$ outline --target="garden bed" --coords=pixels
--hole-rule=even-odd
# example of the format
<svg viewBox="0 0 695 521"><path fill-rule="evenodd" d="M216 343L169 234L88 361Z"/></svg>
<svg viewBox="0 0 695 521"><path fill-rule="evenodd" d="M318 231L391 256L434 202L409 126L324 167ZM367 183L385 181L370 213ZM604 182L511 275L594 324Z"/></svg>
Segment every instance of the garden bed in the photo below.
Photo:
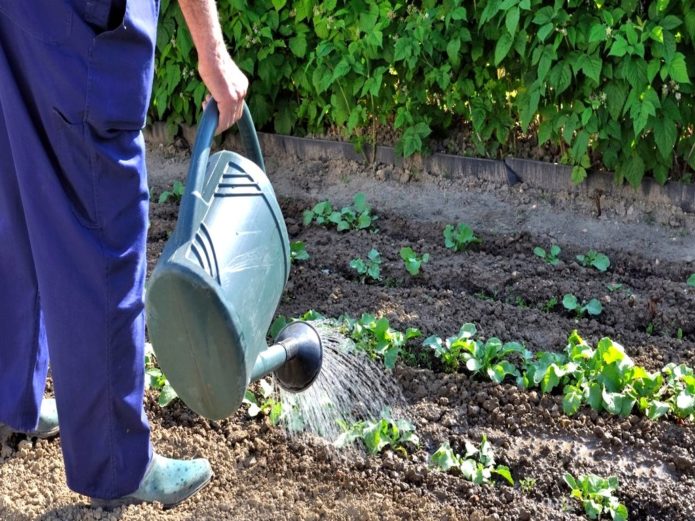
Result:
<svg viewBox="0 0 695 521"><path fill-rule="evenodd" d="M162 409L151 392L147 404L156 449L165 455L179 457L204 456L210 458L216 478L198 497L167 513L154 506L133 506L108 514L83 508L86 500L65 490L59 441L30 443L16 438L6 439L0 457L0 518L4 520L55 519L329 519L572 520L585 518L562 478L565 472L619 477L618 498L628 507L630 519L685 521L695 518L695 426L671 417L654 422L636 413L624 419L584 407L574 416L563 415L561 394L519 389L510 383L499 385L466 372L446 373L421 340L430 335L451 336L466 322L475 322L480 337L522 342L530 351L563 351L569 333L576 328L592 346L605 335L622 344L636 363L655 371L672 362L695 366L695 290L684 283L695 267L692 217L672 208L673 226L652 225L647 215L621 215L618 201L608 201L599 220L590 199L557 196L477 179L447 179L390 167L367 167L347 161L294 161L272 156L267 163L293 240L304 241L310 260L295 263L278 313L294 318L311 309L331 317L372 313L387 317L394 329L419 328L424 336L407 344L422 368L398 363L393 374L407 401L406 412L416 427L421 445L407 456L389 450L375 457L335 448L325 440L310 434L291 436L262 417L250 418L243 409L227 420L214 422L197 417L178 401ZM499 463L509 466L517 485L513 488L501 479L483 487L429 467L430 456L444 441L461 448L467 440L478 444L484 434L490 440ZM321 200L330 200L338 207L348 204L357 190L365 193L377 216L378 233L363 231L342 232L303 223L303 212ZM170 203L152 205L148 261L151 270L175 222L177 206ZM187 157L154 151L150 160L153 192L157 195L185 171ZM462 253L445 249L442 233L445 224L468 223L482 241ZM549 302L568 293L600 300L604 308L599 316L577 318L559 303L549 307ZM349 266L350 259L365 256L374 247L382 254L382 281L365 284ZM418 277L407 274L398 252L404 245L432 256ZM612 264L605 274L579 264L575 257L593 248L608 255ZM551 266L532 253L536 245L548 249L552 243L561 246L559 265Z"/></svg>

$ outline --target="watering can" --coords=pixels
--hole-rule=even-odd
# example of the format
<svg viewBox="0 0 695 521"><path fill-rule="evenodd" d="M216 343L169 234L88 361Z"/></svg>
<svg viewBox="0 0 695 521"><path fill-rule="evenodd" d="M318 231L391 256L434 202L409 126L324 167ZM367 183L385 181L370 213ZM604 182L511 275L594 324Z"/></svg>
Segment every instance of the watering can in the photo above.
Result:
<svg viewBox="0 0 695 521"><path fill-rule="evenodd" d="M215 101L210 99L199 125L177 223L149 280L146 292L147 329L160 367L179 396L193 411L209 419L225 419L240 407L248 383L273 373L281 388L297 393L310 386L320 372L323 350L319 334L309 323L299 321L291 323L279 333L273 345L267 347L266 336L290 272L290 248L286 226L270 182L265 173L264 161L251 115L246 105L237 127L250 159L229 150L209 155L219 115Z"/></svg>

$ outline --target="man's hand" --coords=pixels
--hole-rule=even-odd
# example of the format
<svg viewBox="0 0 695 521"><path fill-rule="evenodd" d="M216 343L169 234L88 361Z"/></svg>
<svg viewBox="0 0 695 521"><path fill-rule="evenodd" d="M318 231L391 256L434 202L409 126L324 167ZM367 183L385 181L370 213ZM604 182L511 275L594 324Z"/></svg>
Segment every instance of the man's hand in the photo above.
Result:
<svg viewBox="0 0 695 521"><path fill-rule="evenodd" d="M217 129L218 134L229 128L242 117L243 109L243 102L248 89L248 80L244 74L233 61L226 49L219 22L215 0L179 0L181 9L193 39L199 58L199 73L208 90L217 103L219 111L219 123Z"/></svg>

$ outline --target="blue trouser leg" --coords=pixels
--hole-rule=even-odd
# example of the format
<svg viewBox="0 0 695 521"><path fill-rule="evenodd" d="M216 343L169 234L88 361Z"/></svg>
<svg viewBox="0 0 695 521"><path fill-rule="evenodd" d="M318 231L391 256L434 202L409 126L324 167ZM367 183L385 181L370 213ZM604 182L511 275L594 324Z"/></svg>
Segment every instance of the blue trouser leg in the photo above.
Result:
<svg viewBox="0 0 695 521"><path fill-rule="evenodd" d="M39 0L32 2L0 1L0 192L0 240L4 246L0 256L0 331L0 421L23 430L35 427L45 376L48 351L61 426L61 441L68 483L71 489L89 496L109 499L129 494L137 488L151 456L148 424L143 409L144 355L143 296L148 199L141 128L149 100L157 4L152 0L130 0L120 27L106 27L110 4L121 4L122 0Z"/></svg>

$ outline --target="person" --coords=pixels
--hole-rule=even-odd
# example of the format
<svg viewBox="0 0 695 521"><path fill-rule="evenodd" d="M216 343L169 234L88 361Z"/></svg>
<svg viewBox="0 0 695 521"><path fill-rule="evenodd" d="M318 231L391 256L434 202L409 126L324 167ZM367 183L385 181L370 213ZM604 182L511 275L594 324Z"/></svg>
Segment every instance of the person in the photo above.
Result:
<svg viewBox="0 0 695 521"><path fill-rule="evenodd" d="M159 501L166 507L174 506L202 488L213 475L207 459L175 460L158 455L151 447L149 425L143 409L144 367L144 289L148 197L142 132L151 94L159 0L0 0L0 244L0 331L0 422L17 431L45 437L56 433L59 421L67 484L72 490L92 498L92 504L108 507L145 501ZM220 114L218 132L227 128L240 118L249 81L233 62L225 46L214 0L179 0L180 5L198 53L199 72L212 97L217 101ZM43 399L49 359L56 402Z"/></svg>

